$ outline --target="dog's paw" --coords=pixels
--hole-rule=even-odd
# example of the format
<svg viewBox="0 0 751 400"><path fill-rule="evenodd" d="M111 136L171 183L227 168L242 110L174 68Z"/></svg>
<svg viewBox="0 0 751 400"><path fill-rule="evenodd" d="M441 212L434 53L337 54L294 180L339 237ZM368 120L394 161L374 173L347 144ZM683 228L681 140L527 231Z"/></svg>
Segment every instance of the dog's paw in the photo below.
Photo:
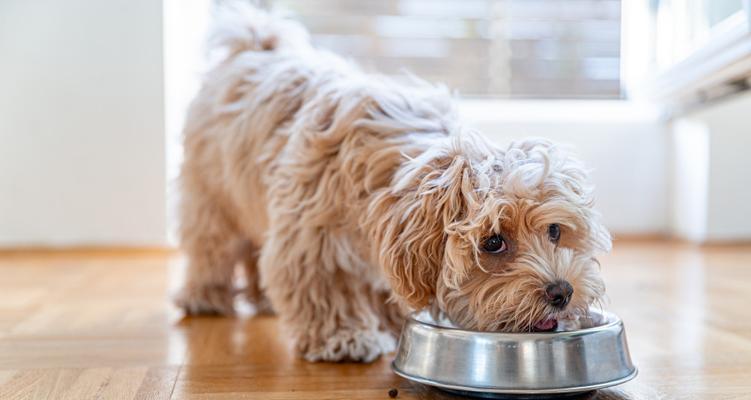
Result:
<svg viewBox="0 0 751 400"><path fill-rule="evenodd" d="M272 306L270 301L265 297L261 299L251 302L253 306L254 311L254 315L264 315L271 316L275 315L275 311Z"/></svg>
<svg viewBox="0 0 751 400"><path fill-rule="evenodd" d="M394 351L396 347L396 341L393 335L387 332L372 330L352 330L344 329L323 340L321 344L317 346L310 346L303 354L305 359L312 362L326 361L331 362L349 361L362 362L371 362L383 355Z"/></svg>
<svg viewBox="0 0 751 400"><path fill-rule="evenodd" d="M187 315L230 315L234 314L234 293L232 288L224 285L211 285L209 286L192 287L187 286L180 290L174 297L174 301L176 306L184 310Z"/></svg>
<svg viewBox="0 0 751 400"><path fill-rule="evenodd" d="M250 290L246 288L240 292L244 294L243 298L252 308L252 315L266 315L270 316L275 315L275 310L274 310L270 300L268 298L264 293L258 290Z"/></svg>

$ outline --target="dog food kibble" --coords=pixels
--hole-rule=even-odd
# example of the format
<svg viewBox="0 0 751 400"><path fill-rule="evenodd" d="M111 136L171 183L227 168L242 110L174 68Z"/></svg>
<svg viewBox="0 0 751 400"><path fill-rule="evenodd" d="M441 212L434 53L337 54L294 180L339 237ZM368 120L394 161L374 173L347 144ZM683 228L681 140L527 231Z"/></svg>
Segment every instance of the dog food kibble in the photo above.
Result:
<svg viewBox="0 0 751 400"><path fill-rule="evenodd" d="M396 398L398 395L398 390L395 388L393 388L388 391L389 398Z"/></svg>

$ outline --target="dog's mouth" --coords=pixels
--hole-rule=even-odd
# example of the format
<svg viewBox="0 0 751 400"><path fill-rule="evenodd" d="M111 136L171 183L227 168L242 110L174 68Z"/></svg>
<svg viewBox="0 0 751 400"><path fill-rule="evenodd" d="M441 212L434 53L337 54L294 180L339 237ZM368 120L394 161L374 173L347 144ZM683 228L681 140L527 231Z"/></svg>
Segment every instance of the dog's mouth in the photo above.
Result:
<svg viewBox="0 0 751 400"><path fill-rule="evenodd" d="M533 331L538 332L546 332L553 331L557 328L558 324L558 319L550 317L539 321L533 325Z"/></svg>

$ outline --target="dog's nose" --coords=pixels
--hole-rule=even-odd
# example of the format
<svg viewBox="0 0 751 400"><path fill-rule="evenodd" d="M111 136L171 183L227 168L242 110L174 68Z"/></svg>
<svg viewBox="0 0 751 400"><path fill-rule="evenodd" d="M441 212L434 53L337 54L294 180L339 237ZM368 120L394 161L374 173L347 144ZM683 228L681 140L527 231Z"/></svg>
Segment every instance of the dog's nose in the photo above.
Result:
<svg viewBox="0 0 751 400"><path fill-rule="evenodd" d="M545 293L546 299L550 305L559 308L564 308L569 302L574 290L570 283L566 281L558 281L548 285L545 289Z"/></svg>

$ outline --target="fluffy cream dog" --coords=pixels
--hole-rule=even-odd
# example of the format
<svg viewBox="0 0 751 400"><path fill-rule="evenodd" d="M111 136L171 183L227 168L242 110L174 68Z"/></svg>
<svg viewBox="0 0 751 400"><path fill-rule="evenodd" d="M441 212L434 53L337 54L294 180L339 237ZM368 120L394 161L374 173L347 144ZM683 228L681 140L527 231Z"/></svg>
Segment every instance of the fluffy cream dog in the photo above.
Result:
<svg viewBox="0 0 751 400"><path fill-rule="evenodd" d="M240 261L245 267L247 298L262 311L277 311L300 353L310 361L370 361L395 348L395 336L405 310L430 306L460 326L471 329L521 332L554 329L557 319L578 316L605 293L595 254L610 249L610 238L592 208L591 188L580 164L543 139L515 142L504 150L464 127L454 112L447 90L420 82L405 85L364 73L335 55L313 48L301 26L253 9L235 10L216 33L216 47L224 50L223 59L206 75L204 85L191 107L185 131L185 159L182 171L181 243L188 260L186 282L176 302L189 313L233 313L234 266Z"/></svg>

